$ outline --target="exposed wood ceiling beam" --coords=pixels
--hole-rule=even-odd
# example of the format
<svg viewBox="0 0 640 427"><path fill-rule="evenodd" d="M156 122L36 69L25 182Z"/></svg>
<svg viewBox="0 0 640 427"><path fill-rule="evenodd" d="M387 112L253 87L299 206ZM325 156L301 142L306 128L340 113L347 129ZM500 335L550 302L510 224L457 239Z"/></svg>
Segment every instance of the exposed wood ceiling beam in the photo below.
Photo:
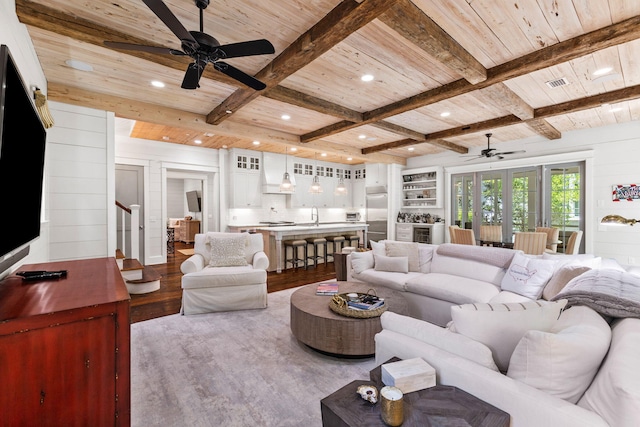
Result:
<svg viewBox="0 0 640 427"><path fill-rule="evenodd" d="M381 21L404 37L473 84L486 80L487 76L487 69L418 7L408 0L401 0L378 18Z"/></svg>
<svg viewBox="0 0 640 427"><path fill-rule="evenodd" d="M409 138L400 141L392 142L388 144L382 144L386 146L385 150L396 147L392 144L403 143L399 146L413 145L425 142L448 150L463 154L468 153L468 148L448 141L427 139L426 135L386 121L382 121L371 123L372 126L405 136ZM369 153L369 149L365 148L362 152L365 154ZM370 152L375 152L378 150L374 150Z"/></svg>
<svg viewBox="0 0 640 427"><path fill-rule="evenodd" d="M223 135L253 140L257 138L265 142L281 144L291 147L298 147L302 146L297 135L254 126L241 124L228 121L219 125L207 124L204 115L173 109L120 97L112 96L54 83L49 83L47 89L48 100L64 103L114 112L118 117L171 126L191 128L203 132L212 132L218 135ZM364 156L358 148L322 141L318 141L313 143L304 145L305 148L328 152L341 156L350 156L359 161L372 162L406 164L406 158L379 153L374 156Z"/></svg>
<svg viewBox="0 0 640 427"><path fill-rule="evenodd" d="M141 39L116 31L111 28L98 25L90 21L67 14L51 8L41 3L37 3L27 0L16 0L16 11L18 18L21 23L72 38L79 41L99 46L103 48L109 48L102 42L107 41L113 41L145 45L153 45L147 40ZM159 55L138 51L125 51L113 49L135 57L178 70L185 71L192 60L185 56ZM239 82L219 72L212 67L207 67L203 73L203 77L224 83L234 87L242 86Z"/></svg>
<svg viewBox="0 0 640 427"><path fill-rule="evenodd" d="M544 137L550 140L559 139L563 136L559 130L558 130L546 120L542 119L530 119L525 122L527 126L535 132Z"/></svg>
<svg viewBox="0 0 640 427"><path fill-rule="evenodd" d="M435 139L450 138L520 123L524 123L533 128L548 128L539 130L540 133L546 133L546 137L550 139L557 139L561 136L556 129L543 119L555 116L573 113L600 106L607 103L627 101L640 98L640 85L634 86L553 105L534 109L534 118L523 121L514 114L472 124L459 128L454 128L426 135L428 143ZM411 139L400 140L367 148L362 150L362 154L369 154L393 148L399 148L418 143Z"/></svg>
<svg viewBox="0 0 640 427"><path fill-rule="evenodd" d="M317 23L289 46L270 63L256 74L255 77L265 83L268 89L274 87L286 78L310 63L329 50L348 36L376 18L397 2L397 0L363 0L359 3L353 0L344 0ZM213 124L219 124L239 109L262 94L254 90L244 89L238 89L207 115L207 122Z"/></svg>
<svg viewBox="0 0 640 427"><path fill-rule="evenodd" d="M265 97L328 115L339 118L356 122L362 121L362 113L334 103L282 86L277 86L261 94Z"/></svg>
<svg viewBox="0 0 640 427"><path fill-rule="evenodd" d="M509 79L524 75L578 58L606 48L614 46L638 39L640 35L640 16L636 16L604 28L596 30L536 51L500 65L489 69L487 79L474 85L462 79L446 84L436 88L364 113L364 119L361 123L345 122L338 126L334 124L308 133L301 136L303 143L318 139L400 114L411 110L429 105L499 83Z"/></svg>

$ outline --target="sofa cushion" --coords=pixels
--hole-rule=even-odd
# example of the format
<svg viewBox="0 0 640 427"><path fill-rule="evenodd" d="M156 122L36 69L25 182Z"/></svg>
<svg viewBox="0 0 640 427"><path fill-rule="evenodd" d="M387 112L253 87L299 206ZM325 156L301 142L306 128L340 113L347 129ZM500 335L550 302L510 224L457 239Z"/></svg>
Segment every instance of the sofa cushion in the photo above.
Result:
<svg viewBox="0 0 640 427"><path fill-rule="evenodd" d="M408 267L409 271L418 272L420 271L419 251L418 243L412 242L403 242L385 241L385 255L388 257L408 257Z"/></svg>
<svg viewBox="0 0 640 427"><path fill-rule="evenodd" d="M579 401L577 405L599 414L609 425L619 427L629 427L638 425L638 408L640 408L640 370L637 363L640 359L640 319L634 318L626 318L614 321L611 328L612 336L609 351L591 385Z"/></svg>
<svg viewBox="0 0 640 427"><path fill-rule="evenodd" d="M440 254L437 250L434 252L431 267L431 273L437 273L448 274L460 277L464 277L490 283L499 286L504 276L506 269L482 262L468 259L449 256Z"/></svg>
<svg viewBox="0 0 640 427"><path fill-rule="evenodd" d="M437 249L438 245L426 244L422 243L418 243L419 259L419 264L420 272L425 273L431 273L431 268L432 260L434 251Z"/></svg>
<svg viewBox="0 0 640 427"><path fill-rule="evenodd" d="M601 268L602 261L602 257L596 257L592 254L572 254L550 253L546 252L542 254L542 259L553 260L557 261L556 269L558 269L569 264L573 265L577 265L586 266L592 268Z"/></svg>
<svg viewBox="0 0 640 427"><path fill-rule="evenodd" d="M374 269L377 271L385 271L390 272L409 273L409 261L408 257L404 256L386 256L378 255L374 256L375 264Z"/></svg>
<svg viewBox="0 0 640 427"><path fill-rule="evenodd" d="M532 300L527 297L508 291L501 291L487 302L492 303L510 303L529 302Z"/></svg>
<svg viewBox="0 0 640 427"><path fill-rule="evenodd" d="M438 273L421 274L415 278L407 279L405 287L406 291L457 304L461 304L481 302L487 302L499 293L499 289L493 284L473 279Z"/></svg>
<svg viewBox="0 0 640 427"><path fill-rule="evenodd" d="M351 262L351 267L354 273L358 274L363 272L365 270L373 268L375 264L374 259L373 251L366 251L364 252L353 252L349 254Z"/></svg>
<svg viewBox="0 0 640 427"><path fill-rule="evenodd" d="M380 271L376 271L373 269L368 269L359 274L351 274L356 279L364 282L369 285L384 286L394 290L405 291L406 289L405 283L413 278L424 275L421 273L414 272L404 273Z"/></svg>
<svg viewBox="0 0 640 427"><path fill-rule="evenodd" d="M608 350L611 339L611 329L605 320L593 310L584 306L576 306L563 311L559 319L548 332L534 330L526 332L516 347L511 357L507 376L575 404L591 383L600 365Z"/></svg>
<svg viewBox="0 0 640 427"><path fill-rule="evenodd" d="M506 372L512 354L517 344L527 331L532 330L548 331L558 319L562 310L566 304L566 300L551 302L541 300L522 303L478 304L467 304L451 307L451 313L455 331L485 344L492 350L496 364L501 371Z"/></svg>
<svg viewBox="0 0 640 427"><path fill-rule="evenodd" d="M208 234L207 239L210 249L210 257L209 266L214 267L226 267L247 265L247 261L245 257L245 249L248 244L248 233L243 233L239 234L235 233L228 233L232 235L221 236L223 235L213 236Z"/></svg>
<svg viewBox="0 0 640 427"><path fill-rule="evenodd" d="M580 265L568 264L555 271L551 278L547 283L543 290L542 297L546 300L550 300L558 294L566 285L570 280L591 269L590 267Z"/></svg>
<svg viewBox="0 0 640 427"><path fill-rule="evenodd" d="M537 299L541 296L545 286L553 274L556 261L539 259L528 257L523 254L517 253L514 256L508 269L502 280L501 285L502 289L516 293L532 299Z"/></svg>
<svg viewBox="0 0 640 427"><path fill-rule="evenodd" d="M203 270L182 276L182 288L187 289L225 287L266 283L267 277L266 270L258 269L254 269L250 266L237 266L233 267L205 267Z"/></svg>

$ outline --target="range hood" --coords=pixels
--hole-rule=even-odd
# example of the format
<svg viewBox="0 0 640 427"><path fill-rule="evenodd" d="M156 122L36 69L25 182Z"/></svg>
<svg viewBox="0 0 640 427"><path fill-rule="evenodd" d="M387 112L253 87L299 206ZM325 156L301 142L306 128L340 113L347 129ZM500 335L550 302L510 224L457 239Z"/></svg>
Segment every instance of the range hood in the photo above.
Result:
<svg viewBox="0 0 640 427"><path fill-rule="evenodd" d="M294 159L290 155L288 159L284 156L286 155L266 152L263 152L263 156L262 169L263 173L262 180L262 192L266 194L288 194L280 192L280 185L282 181L285 170L285 164L287 167L287 172L289 172L291 182L295 189L295 176L293 173L293 163Z"/></svg>

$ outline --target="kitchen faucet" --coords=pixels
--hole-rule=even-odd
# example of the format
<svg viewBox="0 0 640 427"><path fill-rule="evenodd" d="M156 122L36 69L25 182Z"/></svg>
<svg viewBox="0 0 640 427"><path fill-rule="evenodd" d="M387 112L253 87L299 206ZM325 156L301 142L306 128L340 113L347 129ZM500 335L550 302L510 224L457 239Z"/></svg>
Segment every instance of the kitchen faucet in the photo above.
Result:
<svg viewBox="0 0 640 427"><path fill-rule="evenodd" d="M311 211L311 219L313 222L314 218L314 209L315 211L315 226L319 226L319 217L318 210L316 206L312 206Z"/></svg>

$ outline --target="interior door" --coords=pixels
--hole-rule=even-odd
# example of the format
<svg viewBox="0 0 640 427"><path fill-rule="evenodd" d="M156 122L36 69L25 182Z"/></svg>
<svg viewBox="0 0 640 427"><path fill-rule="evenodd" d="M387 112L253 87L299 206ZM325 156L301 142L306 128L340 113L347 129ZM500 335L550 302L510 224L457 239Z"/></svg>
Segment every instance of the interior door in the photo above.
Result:
<svg viewBox="0 0 640 427"><path fill-rule="evenodd" d="M584 162L567 164L545 166L545 182L547 199L545 213L545 226L560 228L559 239L562 243L557 247L561 253L572 231L585 230L584 217L584 193ZM585 239L583 235L579 253L584 253L584 245Z"/></svg>
<svg viewBox="0 0 640 427"><path fill-rule="evenodd" d="M144 171L143 167L130 165L116 165L115 171L116 187L116 200L126 206L136 204L140 206L140 226L137 231L139 234L139 246L140 262L145 265L144 242L144 177ZM120 210L117 211L117 247L122 248L125 254L131 254L131 249L130 245L131 239L130 219L129 215L125 215L126 219L124 224L125 230L125 237L127 246L123 248L122 244L122 216Z"/></svg>

